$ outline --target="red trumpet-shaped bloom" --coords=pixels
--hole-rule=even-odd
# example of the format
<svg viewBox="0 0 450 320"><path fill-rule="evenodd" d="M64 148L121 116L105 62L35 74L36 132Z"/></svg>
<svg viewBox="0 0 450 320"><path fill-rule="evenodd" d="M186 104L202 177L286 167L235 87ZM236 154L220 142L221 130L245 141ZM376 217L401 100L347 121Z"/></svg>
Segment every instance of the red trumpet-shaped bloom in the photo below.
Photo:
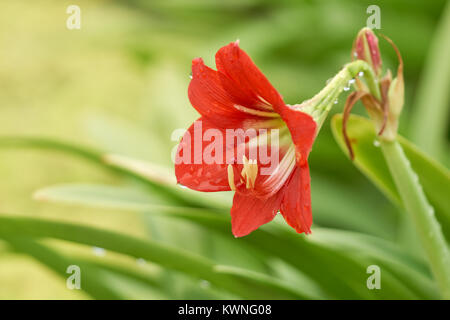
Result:
<svg viewBox="0 0 450 320"><path fill-rule="evenodd" d="M205 66L201 58L194 59L192 65L192 79L189 86L188 93L191 104L202 115L188 130L183 137L177 150L175 170L178 183L191 189L205 192L228 191L235 191L231 212L232 232L236 237L245 236L262 225L269 222L280 212L288 224L299 233L309 233L312 222L310 190L310 177L307 159L315 138L317 125L311 116L301 111L300 107L290 106L284 103L282 97L244 51L239 48L238 42L234 42L220 49L215 55L217 71Z"/></svg>

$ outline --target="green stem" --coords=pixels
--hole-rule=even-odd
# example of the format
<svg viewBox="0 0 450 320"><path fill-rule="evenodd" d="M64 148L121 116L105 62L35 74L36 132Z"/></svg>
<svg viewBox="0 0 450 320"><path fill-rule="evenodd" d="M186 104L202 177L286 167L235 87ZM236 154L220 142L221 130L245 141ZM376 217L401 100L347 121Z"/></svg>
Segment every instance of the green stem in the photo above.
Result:
<svg viewBox="0 0 450 320"><path fill-rule="evenodd" d="M401 146L396 140L392 141L381 140L381 148L406 210L410 215L412 220L415 225L420 240L428 258L431 269L440 289L443 299L450 299L450 253L441 230L441 226L435 218L434 211L427 199L419 182L416 174L411 167L409 162Z"/></svg>
<svg viewBox="0 0 450 320"><path fill-rule="evenodd" d="M370 65L362 60L357 60L345 65L341 71L339 71L323 89L311 99L301 104L302 111L308 113L315 119L318 124L318 128L320 129L333 105L345 88L349 88L351 84L350 80L360 76L365 80L369 90L378 100L381 97L377 80Z"/></svg>

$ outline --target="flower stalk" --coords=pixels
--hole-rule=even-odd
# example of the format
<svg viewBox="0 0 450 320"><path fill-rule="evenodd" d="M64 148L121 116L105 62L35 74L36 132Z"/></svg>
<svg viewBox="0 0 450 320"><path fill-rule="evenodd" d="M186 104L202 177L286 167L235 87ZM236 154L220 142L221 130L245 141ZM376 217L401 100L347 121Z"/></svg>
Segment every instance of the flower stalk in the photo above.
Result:
<svg viewBox="0 0 450 320"><path fill-rule="evenodd" d="M378 45L378 40L372 30L364 27L358 34L352 52L356 60L346 65L316 96L300 105L303 111L309 113L315 120L320 128L339 95L344 91L348 91L351 84L355 83L356 91L349 95L345 106L343 123L344 135L352 159L353 155L350 140L345 133L346 121L353 106L358 100L362 101L374 123L380 140L381 149L402 200L404 206L415 226L420 241L427 256L432 273L438 284L443 299L450 299L450 252L442 232L441 227L434 214L434 210L428 201L416 174L411 167L410 163L397 139L398 121L403 107L404 97L403 70L403 62L399 51L389 38L384 37L393 47L399 59L397 77L393 79L390 71L382 75L382 63Z"/></svg>
<svg viewBox="0 0 450 320"><path fill-rule="evenodd" d="M318 131L319 131L329 112L343 91L349 90L354 81L357 77L364 80L370 90L374 92L377 97L381 96L379 90L378 81L372 69L368 63L362 60L356 60L345 65L328 83L323 89L312 98L297 106L304 112L310 114L318 124Z"/></svg>
<svg viewBox="0 0 450 320"><path fill-rule="evenodd" d="M440 290L442 298L446 299L450 299L450 253L444 237L442 233L441 227L434 214L434 210L428 201L421 186L417 175L410 166L410 163L397 140L391 141L380 139L380 146L405 208L409 214L415 226L421 243L427 256L432 272Z"/></svg>

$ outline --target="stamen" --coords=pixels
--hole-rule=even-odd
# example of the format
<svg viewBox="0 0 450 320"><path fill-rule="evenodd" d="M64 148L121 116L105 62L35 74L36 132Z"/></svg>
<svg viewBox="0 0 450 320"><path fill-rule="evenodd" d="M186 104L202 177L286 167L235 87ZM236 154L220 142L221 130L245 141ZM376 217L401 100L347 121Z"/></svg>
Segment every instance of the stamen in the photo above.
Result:
<svg viewBox="0 0 450 320"><path fill-rule="evenodd" d="M228 178L228 182L230 187L232 191L236 191L236 187L234 181L234 172L233 167L230 163L227 168Z"/></svg>
<svg viewBox="0 0 450 320"><path fill-rule="evenodd" d="M262 186L264 189L269 191L271 195L278 191L281 187L286 181L289 177L296 163L295 158L295 146L291 145L277 167L267 180L265 180Z"/></svg>
<svg viewBox="0 0 450 320"><path fill-rule="evenodd" d="M262 103L263 104L259 106L265 109L272 110L272 108L271 104L262 97L258 95L258 98Z"/></svg>
<svg viewBox="0 0 450 320"><path fill-rule="evenodd" d="M236 104L234 106L236 109L245 113L263 117L278 118L279 116L277 113L268 111L270 112L261 111L249 108Z"/></svg>
<svg viewBox="0 0 450 320"><path fill-rule="evenodd" d="M241 172L241 177L245 180L247 189L254 188L256 178L257 178L258 171L258 167L256 159L252 160L248 160L244 154L243 159L243 168Z"/></svg>

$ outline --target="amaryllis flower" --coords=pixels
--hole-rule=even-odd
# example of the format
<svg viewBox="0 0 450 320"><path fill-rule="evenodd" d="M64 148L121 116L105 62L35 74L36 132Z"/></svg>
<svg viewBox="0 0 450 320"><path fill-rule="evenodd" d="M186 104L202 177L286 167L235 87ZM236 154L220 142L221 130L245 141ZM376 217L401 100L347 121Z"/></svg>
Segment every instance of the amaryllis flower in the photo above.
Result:
<svg viewBox="0 0 450 320"><path fill-rule="evenodd" d="M237 237L246 235L273 219L280 212L288 224L299 233L309 233L312 222L310 190L310 177L307 159L315 138L317 125L311 116L301 111L301 106L291 106L284 103L282 97L244 51L239 48L238 42L234 42L220 49L215 55L217 71L205 66L201 58L194 59L192 63L192 79L189 86L188 93L191 104L202 115L188 130L183 137L177 150L175 170L178 183L191 189L206 192L235 191L231 212L232 232Z"/></svg>

